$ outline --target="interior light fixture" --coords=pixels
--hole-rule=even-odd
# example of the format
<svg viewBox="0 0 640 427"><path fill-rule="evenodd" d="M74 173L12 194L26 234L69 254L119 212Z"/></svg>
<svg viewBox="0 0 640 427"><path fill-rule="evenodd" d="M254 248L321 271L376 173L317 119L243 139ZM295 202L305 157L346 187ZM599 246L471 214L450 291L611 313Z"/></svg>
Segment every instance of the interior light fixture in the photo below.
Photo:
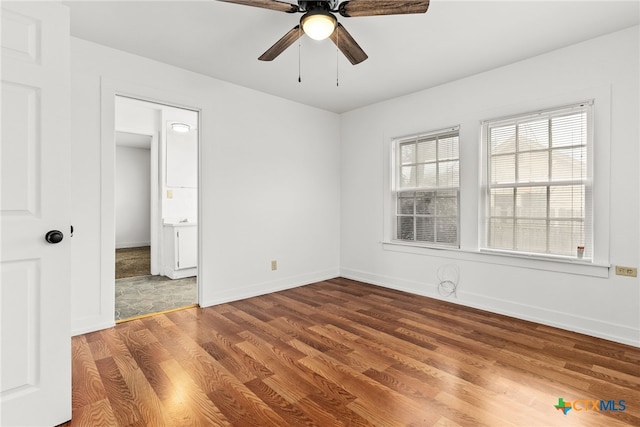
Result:
<svg viewBox="0 0 640 427"><path fill-rule="evenodd" d="M335 30L337 23L335 16L329 12L321 9L307 12L303 15L300 22L303 30L309 37L315 40L323 40L329 37Z"/></svg>
<svg viewBox="0 0 640 427"><path fill-rule="evenodd" d="M172 123L171 126L172 130L179 133L186 133L190 131L191 127L190 125L182 123Z"/></svg>

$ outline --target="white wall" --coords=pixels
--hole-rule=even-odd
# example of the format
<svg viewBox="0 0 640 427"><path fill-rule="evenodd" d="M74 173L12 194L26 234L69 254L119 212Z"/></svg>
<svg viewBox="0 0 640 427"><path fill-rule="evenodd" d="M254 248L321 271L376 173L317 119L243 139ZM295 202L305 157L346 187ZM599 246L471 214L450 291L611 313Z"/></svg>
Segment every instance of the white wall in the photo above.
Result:
<svg viewBox="0 0 640 427"><path fill-rule="evenodd" d="M344 276L441 299L436 288L438 267L455 264L460 272L458 298L451 301L640 346L640 288L638 279L618 276L604 267L583 268L564 264L509 259L478 253L478 234L480 122L487 119L596 98L595 173L598 199L595 214L602 227L596 230L601 256L598 262L619 265L639 266L639 177L637 165L639 157L639 34L635 27L438 87L343 114L341 133L341 272ZM384 244L385 209L389 209L386 188L389 174L388 149L391 138L416 132L435 130L459 124L461 128L461 251L416 250Z"/></svg>
<svg viewBox="0 0 640 427"><path fill-rule="evenodd" d="M101 169L106 152L101 145L101 120L104 114L113 115L113 111L102 111L101 92L106 84L139 88L140 93L175 94L175 99L191 99L196 105L177 104L201 109L200 138L201 172L199 226L201 231L199 276L201 283L200 304L204 306L282 289L337 276L339 272L339 205L340 201L339 130L339 115L295 103L78 39L71 38L72 72L72 203L75 232L72 245L72 330L77 334L113 325L113 284L103 279L113 274L102 260L109 256L102 247L102 239L114 239L114 235L101 236L103 224L112 221L113 211L101 204L101 193L109 189L109 185L101 182ZM270 271L270 261L278 260L278 271ZM157 100L171 103L173 96L163 96ZM310 117L314 124L314 132L307 132Z"/></svg>
<svg viewBox="0 0 640 427"><path fill-rule="evenodd" d="M161 170L162 182L162 213L164 222L176 222L186 219L193 223L197 220L198 198L197 182L198 164L198 116L195 111L183 118L178 117L169 110L164 113L165 125L163 136L163 148L167 152L163 158ZM169 124L175 121L188 124L193 128L187 133L179 133L171 130Z"/></svg>
<svg viewBox="0 0 640 427"><path fill-rule="evenodd" d="M150 170L151 158L150 149L121 146L116 146L116 178L115 191L116 227L115 248L124 248L150 246L150 221L151 179Z"/></svg>

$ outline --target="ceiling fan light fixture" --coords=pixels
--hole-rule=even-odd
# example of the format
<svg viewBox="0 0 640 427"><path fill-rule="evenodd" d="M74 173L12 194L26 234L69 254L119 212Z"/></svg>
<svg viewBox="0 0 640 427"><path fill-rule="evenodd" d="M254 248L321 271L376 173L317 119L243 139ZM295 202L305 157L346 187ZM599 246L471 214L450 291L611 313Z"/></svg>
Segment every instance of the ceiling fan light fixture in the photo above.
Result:
<svg viewBox="0 0 640 427"><path fill-rule="evenodd" d="M303 30L309 37L315 40L323 40L329 37L334 31L337 25L337 21L334 15L324 10L312 10L303 15L300 22Z"/></svg>

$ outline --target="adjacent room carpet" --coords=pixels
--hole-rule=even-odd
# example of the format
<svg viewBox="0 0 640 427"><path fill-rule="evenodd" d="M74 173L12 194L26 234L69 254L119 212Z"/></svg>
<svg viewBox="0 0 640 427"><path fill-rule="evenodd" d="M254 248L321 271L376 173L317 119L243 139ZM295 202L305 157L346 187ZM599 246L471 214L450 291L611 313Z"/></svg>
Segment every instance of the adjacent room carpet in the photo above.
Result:
<svg viewBox="0 0 640 427"><path fill-rule="evenodd" d="M197 292L196 277L173 280L163 276L146 276L142 277L126 278L116 280L115 313L115 320L117 321L189 306L197 304Z"/></svg>
<svg viewBox="0 0 640 427"><path fill-rule="evenodd" d="M115 255L116 263L115 268L116 274L116 279L132 277L147 276L151 274L150 269L150 249L149 245L144 247L127 248L117 249Z"/></svg>

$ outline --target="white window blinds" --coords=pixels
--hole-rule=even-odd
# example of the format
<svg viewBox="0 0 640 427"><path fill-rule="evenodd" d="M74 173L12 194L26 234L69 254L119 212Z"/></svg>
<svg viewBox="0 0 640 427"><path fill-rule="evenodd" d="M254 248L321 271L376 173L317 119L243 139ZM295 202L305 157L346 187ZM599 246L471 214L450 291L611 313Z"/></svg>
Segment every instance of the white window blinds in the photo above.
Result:
<svg viewBox="0 0 640 427"><path fill-rule="evenodd" d="M414 136L394 141L394 189L393 196L395 204L395 240L459 247L458 224L459 220L459 128L451 128L446 130L428 134Z"/></svg>
<svg viewBox="0 0 640 427"><path fill-rule="evenodd" d="M593 253L592 240L592 193L589 154L591 150L591 132L590 128L592 103L588 102L568 107L515 117L484 122L483 127L487 157L485 233L485 248L560 256L591 258Z"/></svg>

